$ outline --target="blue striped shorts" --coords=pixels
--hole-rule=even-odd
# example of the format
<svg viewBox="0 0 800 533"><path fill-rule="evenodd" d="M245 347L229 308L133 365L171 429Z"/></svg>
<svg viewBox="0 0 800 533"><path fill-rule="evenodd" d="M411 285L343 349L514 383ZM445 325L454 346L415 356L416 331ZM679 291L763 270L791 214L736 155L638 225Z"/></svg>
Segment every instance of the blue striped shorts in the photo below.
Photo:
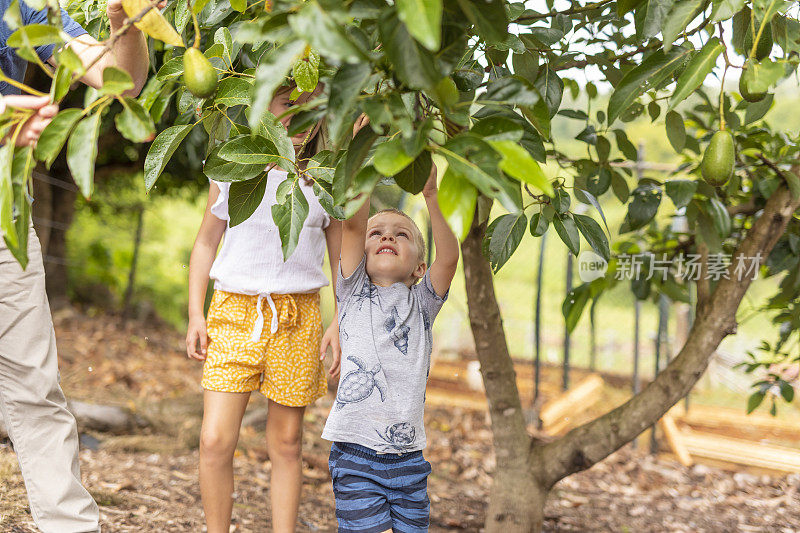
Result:
<svg viewBox="0 0 800 533"><path fill-rule="evenodd" d="M357 444L336 442L332 445L329 462L335 498L336 514L339 525L338 533L377 533L392 529L397 533L427 532L429 525L430 503L427 493L427 478L431 471L431 464L423 458L422 450L401 454L379 454L375 451Z"/></svg>

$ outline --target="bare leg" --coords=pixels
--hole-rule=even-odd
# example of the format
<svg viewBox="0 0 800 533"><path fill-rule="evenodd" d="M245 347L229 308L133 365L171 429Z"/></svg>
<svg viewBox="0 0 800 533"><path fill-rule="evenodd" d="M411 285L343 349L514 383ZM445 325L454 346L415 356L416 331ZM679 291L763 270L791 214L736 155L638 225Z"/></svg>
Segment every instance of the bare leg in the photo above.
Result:
<svg viewBox="0 0 800 533"><path fill-rule="evenodd" d="M232 497L234 485L233 474L233 456L238 439L241 422L251 393L235 393L211 391L205 390L204 395L204 411L200 442L200 486L208 533L229 533L233 501Z"/></svg>
<svg viewBox="0 0 800 533"><path fill-rule="evenodd" d="M287 407L270 400L266 431L267 448L272 465L271 482L272 521L274 533L294 533L296 525L302 484L302 426L305 407Z"/></svg>

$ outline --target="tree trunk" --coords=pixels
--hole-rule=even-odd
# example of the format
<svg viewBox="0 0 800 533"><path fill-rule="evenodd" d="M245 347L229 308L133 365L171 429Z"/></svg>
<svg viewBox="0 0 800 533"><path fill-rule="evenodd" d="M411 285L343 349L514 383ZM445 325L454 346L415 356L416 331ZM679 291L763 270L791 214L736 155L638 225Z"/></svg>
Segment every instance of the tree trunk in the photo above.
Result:
<svg viewBox="0 0 800 533"><path fill-rule="evenodd" d="M528 532L542 524L542 506L546 493L536 481L530 462L531 440L527 433L516 381L516 374L509 354L501 317L494 291L492 275L488 261L482 256L481 247L485 232L485 223L480 224L476 213L472 227L462 246L470 323L473 334L488 401L493 433L493 441L496 459L496 467L486 520L486 531L490 533ZM536 496L540 496L542 505L531 505Z"/></svg>
<svg viewBox="0 0 800 533"><path fill-rule="evenodd" d="M481 248L486 226L475 221L462 247L470 321L489 405L497 463L486 521L487 532L521 532L540 531L543 523L543 509L548 491L556 482L573 473L589 468L629 442L660 419L673 405L688 393L706 369L709 360L723 338L736 330L735 314L751 280L737 280L732 272L738 257L750 258L759 255L764 261L784 231L800 201L793 199L786 186L781 186L768 200L760 217L755 221L737 250L731 266L729 280L722 279L709 296L704 315L698 314L682 350L646 389L618 408L595 420L575 429L556 441L545 444L532 441L526 432L512 363L509 355L488 261L482 256Z"/></svg>
<svg viewBox="0 0 800 533"><path fill-rule="evenodd" d="M76 189L72 182L61 177L69 174L60 172L55 164L49 176L43 175L42 179L49 178L51 194L50 220L46 223L50 226L46 249L44 253L45 258L46 288L51 309L55 310L63 308L69 303L67 293L68 280L66 235L74 217L76 196Z"/></svg>

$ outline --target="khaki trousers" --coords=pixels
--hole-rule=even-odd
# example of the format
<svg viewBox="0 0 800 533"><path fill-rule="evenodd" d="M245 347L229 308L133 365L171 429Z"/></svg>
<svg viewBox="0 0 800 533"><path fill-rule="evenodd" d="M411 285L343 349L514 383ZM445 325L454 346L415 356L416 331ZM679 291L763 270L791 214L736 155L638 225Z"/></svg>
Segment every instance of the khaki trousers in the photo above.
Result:
<svg viewBox="0 0 800 533"><path fill-rule="evenodd" d="M23 271L0 237L0 410L16 452L27 491L32 517L43 533L82 533L99 531L99 514L97 505L81 483L78 458L78 438L75 419L67 409L65 397L59 385L55 337L45 289L45 280L40 243L31 226L29 238L29 265Z"/></svg>

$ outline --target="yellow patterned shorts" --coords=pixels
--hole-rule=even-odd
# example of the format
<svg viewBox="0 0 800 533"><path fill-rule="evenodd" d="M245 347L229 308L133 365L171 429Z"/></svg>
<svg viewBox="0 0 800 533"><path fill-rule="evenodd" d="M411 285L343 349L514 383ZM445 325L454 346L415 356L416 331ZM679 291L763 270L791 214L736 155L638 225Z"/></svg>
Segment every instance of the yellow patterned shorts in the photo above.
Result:
<svg viewBox="0 0 800 533"><path fill-rule="evenodd" d="M207 328L210 341L203 369L202 387L207 390L226 392L249 392L258 390L277 403L288 406L306 406L323 396L327 390L323 364L319 356L322 333L319 293L271 294L274 311L269 298L215 290L207 318Z"/></svg>

